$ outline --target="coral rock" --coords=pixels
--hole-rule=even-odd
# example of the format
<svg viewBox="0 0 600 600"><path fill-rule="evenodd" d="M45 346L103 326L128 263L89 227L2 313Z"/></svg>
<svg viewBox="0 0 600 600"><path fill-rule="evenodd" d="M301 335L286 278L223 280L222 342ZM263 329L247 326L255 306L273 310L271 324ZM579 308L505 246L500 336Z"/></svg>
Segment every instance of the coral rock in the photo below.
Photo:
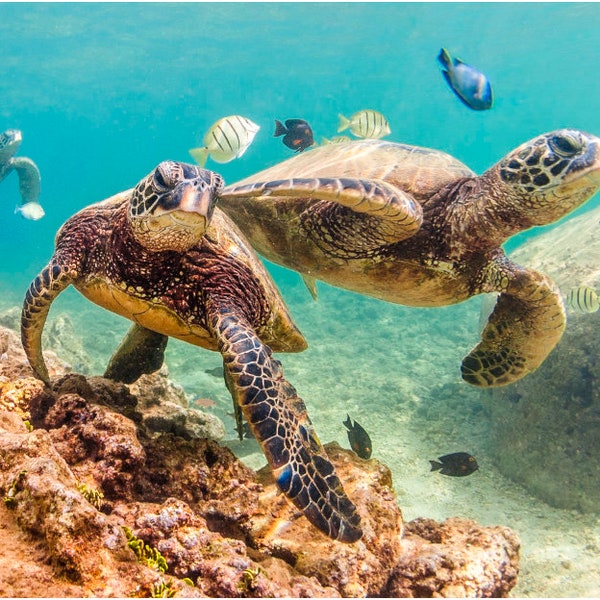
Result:
<svg viewBox="0 0 600 600"><path fill-rule="evenodd" d="M505 527L482 527L471 520L454 518L440 524L430 519L417 519L406 524L406 532L403 541L403 554L391 577L387 592L390 597L507 597L516 583L520 543L515 533Z"/></svg>

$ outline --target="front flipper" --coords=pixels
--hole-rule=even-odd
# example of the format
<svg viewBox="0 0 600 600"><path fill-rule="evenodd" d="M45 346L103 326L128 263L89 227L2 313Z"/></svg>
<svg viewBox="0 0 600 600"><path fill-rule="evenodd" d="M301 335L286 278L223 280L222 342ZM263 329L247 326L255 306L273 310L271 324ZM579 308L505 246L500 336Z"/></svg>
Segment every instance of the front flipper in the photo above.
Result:
<svg viewBox="0 0 600 600"><path fill-rule="evenodd" d="M39 170L35 163L31 159L24 157L15 157L12 161L12 166L18 174L20 192L22 199L22 204L33 202L39 202L41 183L41 178Z"/></svg>
<svg viewBox="0 0 600 600"><path fill-rule="evenodd" d="M57 296L75 280L77 273L63 265L53 259L32 282L26 294L22 310L21 323L21 339L28 360L35 373L40 379L49 385L49 376L42 352L42 332L51 304Z"/></svg>
<svg viewBox="0 0 600 600"><path fill-rule="evenodd" d="M303 400L297 396L295 388L284 378L280 363L272 357L270 349L262 343L246 320L228 311L220 311L210 315L210 326L217 339L224 361L227 382L233 397L242 409L243 413L266 456L278 486L316 527L332 538L346 542L356 542L362 535L359 516L354 505L346 495L332 465L309 420Z"/></svg>
<svg viewBox="0 0 600 600"><path fill-rule="evenodd" d="M377 180L346 178L296 178L285 180L280 180L228 187L221 194L221 199L264 196L307 198L331 202L350 209L355 212L372 216L380 220L380 229L376 232L381 244L394 243L413 236L420 228L422 221L422 207L416 200L398 188L382 180Z"/></svg>
<svg viewBox="0 0 600 600"><path fill-rule="evenodd" d="M517 266L506 259L499 263L492 263L487 280L489 288L482 291L501 291L500 295L482 333L482 340L463 360L461 370L463 379L476 386L493 387L509 384L532 372L540 366L561 338L566 324L566 315L559 289L550 278L542 274Z"/></svg>
<svg viewBox="0 0 600 600"><path fill-rule="evenodd" d="M136 381L141 375L155 372L163 365L164 355L168 340L168 336L155 332L134 323L128 331L125 337L111 358L103 376L110 379L128 384Z"/></svg>

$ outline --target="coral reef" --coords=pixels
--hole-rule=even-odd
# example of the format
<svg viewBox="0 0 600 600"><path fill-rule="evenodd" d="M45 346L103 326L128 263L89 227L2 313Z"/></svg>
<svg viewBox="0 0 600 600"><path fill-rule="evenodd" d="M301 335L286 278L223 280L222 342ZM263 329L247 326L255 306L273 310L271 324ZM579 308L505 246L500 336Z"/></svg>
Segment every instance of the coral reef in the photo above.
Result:
<svg viewBox="0 0 600 600"><path fill-rule="evenodd" d="M49 596L324 597L397 596L506 596L515 583L520 543L510 529L483 527L471 521L449 520L444 523L418 520L404 525L388 468L375 459L366 461L333 443L325 447L363 520L364 538L353 545L332 541L317 530L279 493L267 468L255 473L214 440L151 429L142 409L162 389L169 402L186 404L184 396L174 400L172 387L161 373L133 388L98 378L67 373L59 360L47 355L55 381L51 390L30 376L14 345L10 368L5 360L0 381L0 492L4 498L0 513L0 541L11 548L7 555L18 568L4 583L3 595ZM7 557L0 557L2 573L12 571Z"/></svg>
<svg viewBox="0 0 600 600"><path fill-rule="evenodd" d="M600 426L600 354L599 350L600 328L600 313L583 314L568 309L566 330L559 344L537 371L515 384L488 392L491 401L489 406L492 422L490 441L498 467L504 474L521 484L534 494L553 506L589 512L600 512L600 446L597 439ZM599 208L569 221L521 246L514 254L515 260L547 273L556 281L565 297L571 288L586 285L600 291L600 237L598 233Z"/></svg>

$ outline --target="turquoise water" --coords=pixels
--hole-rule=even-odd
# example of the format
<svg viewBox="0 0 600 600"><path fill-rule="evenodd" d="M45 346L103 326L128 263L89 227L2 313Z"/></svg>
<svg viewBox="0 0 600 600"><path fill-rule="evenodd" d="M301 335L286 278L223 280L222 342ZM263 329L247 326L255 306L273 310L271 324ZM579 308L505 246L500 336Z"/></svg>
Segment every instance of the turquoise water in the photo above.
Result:
<svg viewBox="0 0 600 600"><path fill-rule="evenodd" d="M481 3L256 3L0 4L0 9L0 129L21 128L24 139L19 154L33 159L41 169L44 219L32 223L12 213L20 198L15 174L0 183L0 288L4 305L19 304L28 283L51 256L54 234L65 219L84 206L132 186L163 159L190 161L188 149L199 145L207 128L222 115L243 114L262 127L245 156L225 165L207 162L230 183L293 155L273 134L275 119L304 118L311 124L317 140L335 135L339 113L349 116L364 107L384 112L393 131L389 139L451 152L479 174L525 140L554 129L573 126L600 136L600 81L598 77L600 5L592 3L503 4ZM405 424L414 436L411 448L434 453L438 447L424 444L435 433L484 452L486 429L476 429L480 407L469 391L456 391L454 404L444 414L435 394L435 381L456 386L459 359L477 338L476 304L428 312L389 305L323 286L319 304L311 301L294 273L270 267L311 347L307 354L283 359L288 377L301 391L323 440L344 436L341 422L347 410L372 432L392 426L389 436L379 438L379 457L390 464L409 445L400 434ZM488 74L496 94L493 110L474 113L461 104L445 84L435 57L442 46ZM201 371L219 365L219 356L175 344L170 356L171 373L193 394L216 396L222 416L230 409L223 383ZM411 494L410 479L420 477L415 463L393 471L401 504L411 519L419 514L441 518L460 512L489 523L513 524L507 514L493 508L484 517L452 498L452 491L424 490L424 496L437 496L437 506L423 507ZM599 587L543 587L540 582L551 579L552 562L525 563L522 595L592 595ZM99 368L127 325L87 306L80 310L117 329L116 335L96 335L87 347ZM428 369L427 356L454 364L453 371ZM373 324L367 341L354 333L368 322ZM519 236L508 244L510 248L538 231ZM476 488L472 505L485 503ZM596 197L580 211L598 206ZM530 542L525 525L519 533ZM461 489L477 485L469 479ZM408 412L418 419L407 424Z"/></svg>

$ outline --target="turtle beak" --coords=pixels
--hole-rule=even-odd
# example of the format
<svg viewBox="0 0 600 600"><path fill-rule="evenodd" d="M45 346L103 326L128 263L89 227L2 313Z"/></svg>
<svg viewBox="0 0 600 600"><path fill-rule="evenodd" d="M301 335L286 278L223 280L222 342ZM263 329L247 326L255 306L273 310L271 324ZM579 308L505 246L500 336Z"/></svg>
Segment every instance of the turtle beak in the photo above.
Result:
<svg viewBox="0 0 600 600"><path fill-rule="evenodd" d="M195 184L194 181L184 181L178 185L174 191L172 200L175 210L187 213L194 213L205 218L208 222L212 215L216 201L214 190L209 187Z"/></svg>

